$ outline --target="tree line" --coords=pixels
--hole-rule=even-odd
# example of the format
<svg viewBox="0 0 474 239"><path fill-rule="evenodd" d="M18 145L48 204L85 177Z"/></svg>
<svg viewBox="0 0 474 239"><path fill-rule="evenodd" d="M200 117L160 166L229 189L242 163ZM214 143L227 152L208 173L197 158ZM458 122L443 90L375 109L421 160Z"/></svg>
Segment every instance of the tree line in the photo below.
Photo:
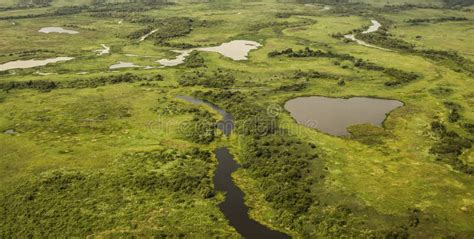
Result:
<svg viewBox="0 0 474 239"><path fill-rule="evenodd" d="M335 52L329 51L325 52L320 50L313 50L308 47L295 51L291 47L280 51L273 51L268 53L268 57L288 56L287 57L297 58L316 57L333 58L341 60L345 60L349 61L353 63L354 67L367 70L379 71L384 73L393 79L384 83L387 86L393 86L400 85L406 83L419 79L420 75L416 73L412 72L408 72L394 68L387 68L364 60L360 58L357 58L351 55L347 54L333 53Z"/></svg>
<svg viewBox="0 0 474 239"><path fill-rule="evenodd" d="M154 76L150 77L143 77L129 73L124 73L126 74L104 76L92 78L80 79L65 81L36 80L24 81L18 81L0 82L0 89L7 92L12 90L25 89L33 89L41 91L46 92L56 89L60 89L75 88L79 89L82 88L95 88L101 86L118 84L123 83L131 83L143 81L159 81L164 80L162 76L158 74Z"/></svg>
<svg viewBox="0 0 474 239"><path fill-rule="evenodd" d="M184 74L178 81L181 86L202 86L212 88L228 88L234 85L236 80L234 74L228 71L222 69L218 69L210 73L202 71L195 71L191 73Z"/></svg>

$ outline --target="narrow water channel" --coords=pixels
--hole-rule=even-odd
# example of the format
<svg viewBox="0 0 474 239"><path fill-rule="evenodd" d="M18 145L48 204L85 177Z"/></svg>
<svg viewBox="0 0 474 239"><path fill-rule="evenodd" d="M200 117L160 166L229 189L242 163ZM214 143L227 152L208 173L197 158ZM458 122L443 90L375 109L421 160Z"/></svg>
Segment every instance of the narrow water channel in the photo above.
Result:
<svg viewBox="0 0 474 239"><path fill-rule="evenodd" d="M249 217L248 213L249 209L245 204L243 191L238 188L233 181L231 176L240 166L233 158L227 147L220 147L215 150L216 157L218 161L218 165L213 180L214 186L216 191L225 192L225 200L218 205L221 211L229 221L230 225L234 227L241 236L248 239L287 239L291 237L281 232L270 229ZM208 102L188 96L178 96L178 98L185 100L194 104L203 104L208 106L217 111L223 118L218 124L218 128L227 136L229 136L234 128L233 116L222 109Z"/></svg>

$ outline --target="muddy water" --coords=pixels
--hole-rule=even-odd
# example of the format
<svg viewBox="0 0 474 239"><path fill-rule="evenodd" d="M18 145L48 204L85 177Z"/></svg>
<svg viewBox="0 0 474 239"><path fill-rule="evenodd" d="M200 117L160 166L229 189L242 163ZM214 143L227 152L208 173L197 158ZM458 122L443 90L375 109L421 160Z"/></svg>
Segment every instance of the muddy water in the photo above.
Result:
<svg viewBox="0 0 474 239"><path fill-rule="evenodd" d="M105 44L101 44L102 49L98 49L93 52L97 52L97 55L100 56L104 55L105 54L109 54L110 52L110 47L106 46Z"/></svg>
<svg viewBox="0 0 474 239"><path fill-rule="evenodd" d="M58 58L53 58L41 60L32 59L30 60L23 60L13 61L2 64L0 64L0 71L4 71L14 69L20 69L31 68L40 66L44 66L48 64L65 61L69 61L75 58L71 57L56 57Z"/></svg>
<svg viewBox="0 0 474 239"><path fill-rule="evenodd" d="M229 42L221 44L221 45L213 47L208 47L196 48L184 50L174 50L173 52L180 54L176 58L172 59L161 59L155 62L159 63L164 66L174 66L182 64L186 58L192 51L215 52L236 61L244 60L248 60L248 53L252 50L259 48L262 45L257 42L245 40L234 40Z"/></svg>
<svg viewBox="0 0 474 239"><path fill-rule="evenodd" d="M374 20L371 20L372 25L365 31L361 32L364 34L370 33L378 31L378 30L381 26L381 25L378 21Z"/></svg>
<svg viewBox="0 0 474 239"><path fill-rule="evenodd" d="M199 51L210 52L216 52L224 56L236 61L243 60L247 60L248 53L252 50L256 49L262 45L258 43L253 41L241 40L235 40L230 42L221 44L220 46L201 48L199 48L195 49Z"/></svg>
<svg viewBox="0 0 474 239"><path fill-rule="evenodd" d="M221 211L229 221L230 225L234 227L244 238L251 239L285 239L290 238L289 236L280 232L272 230L252 219L248 215L249 208L245 204L244 198L245 194L235 185L231 175L241 166L234 160L227 147L220 147L215 150L215 154L218 161L218 165L213 180L214 186L216 191L225 192L225 200L218 205ZM179 96L178 98L185 100L194 104L205 104L218 112L223 118L218 124L219 129L221 129L226 136L230 135L234 127L233 116L213 104L198 99L186 96Z"/></svg>
<svg viewBox="0 0 474 239"><path fill-rule="evenodd" d="M284 108L289 111L291 115L298 123L321 131L332 135L339 136L350 135L346 128L351 125L369 123L381 126L388 113L397 108L403 106L402 102L394 100L368 98L364 97L355 97L347 99L314 96L310 97L301 97L287 101Z"/></svg>
<svg viewBox="0 0 474 239"><path fill-rule="evenodd" d="M110 69L114 69L127 68L131 68L142 67L134 64L135 63L129 62L123 62L121 61L116 64L109 66Z"/></svg>
<svg viewBox="0 0 474 239"><path fill-rule="evenodd" d="M67 30L61 27L43 27L45 28L41 28L38 32L45 33L56 33L73 34L78 34L79 32L72 30Z"/></svg>
<svg viewBox="0 0 474 239"><path fill-rule="evenodd" d="M158 31L158 29L155 29L151 31L140 38L139 41L141 42L148 38L148 37Z"/></svg>
<svg viewBox="0 0 474 239"><path fill-rule="evenodd" d="M174 59L161 59L157 61L155 61L163 66L168 66L168 67L180 65L180 64L184 63L185 58L194 50L173 50L173 52L180 54Z"/></svg>

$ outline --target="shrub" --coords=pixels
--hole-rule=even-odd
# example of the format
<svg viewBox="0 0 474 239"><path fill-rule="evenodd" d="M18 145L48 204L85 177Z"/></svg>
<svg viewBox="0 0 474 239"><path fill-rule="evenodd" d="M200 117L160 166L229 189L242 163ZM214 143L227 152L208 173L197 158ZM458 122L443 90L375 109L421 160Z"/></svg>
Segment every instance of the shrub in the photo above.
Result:
<svg viewBox="0 0 474 239"><path fill-rule="evenodd" d="M205 73L201 71L195 71L189 74L183 75L181 79L178 80L178 83L183 86L194 86L198 85L213 88L227 88L235 84L235 76L231 72L221 69L217 69L219 70L214 71L210 74Z"/></svg>
<svg viewBox="0 0 474 239"><path fill-rule="evenodd" d="M198 51L192 51L186 59L185 58L184 65L187 67L191 68L206 67L205 63L204 62L204 58L200 55Z"/></svg>
<svg viewBox="0 0 474 239"><path fill-rule="evenodd" d="M472 141L459 135L453 131L448 131L445 125L439 121L435 121L431 123L431 128L437 135L439 139L430 149L430 153L437 155L439 160L443 161L453 166L454 169L458 170L467 174L474 174L474 168L468 164L462 161L459 157L465 149L468 149L472 147Z"/></svg>

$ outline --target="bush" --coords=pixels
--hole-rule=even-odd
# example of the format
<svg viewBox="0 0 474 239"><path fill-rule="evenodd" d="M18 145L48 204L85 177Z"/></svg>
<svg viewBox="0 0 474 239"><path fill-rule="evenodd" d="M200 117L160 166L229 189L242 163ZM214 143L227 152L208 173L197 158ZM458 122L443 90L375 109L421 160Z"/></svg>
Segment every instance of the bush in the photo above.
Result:
<svg viewBox="0 0 474 239"><path fill-rule="evenodd" d="M278 127L278 119L267 112L267 108L259 105L241 92L235 91L216 90L205 92L195 92L195 96L221 106L233 115L237 132L244 138L241 152L242 166L248 170L254 178L258 179L260 189L263 193L267 201L271 203L273 207L288 211L295 218L307 211L314 199L309 186L312 182L308 168L311 161L317 158L314 145L307 144L289 135ZM285 182L284 184L278 182Z"/></svg>
<svg viewBox="0 0 474 239"><path fill-rule="evenodd" d="M117 84L124 83L131 83L141 81L160 81L164 78L159 74L155 76L150 78L140 77L136 75L129 73L124 73L126 74L104 76L95 78L81 79L72 80L68 81L47 81L43 80L27 81L22 81L0 82L0 90L8 91L12 90L21 89L35 89L44 92L50 91L54 89L63 88L95 88L101 86Z"/></svg>
<svg viewBox="0 0 474 239"><path fill-rule="evenodd" d="M194 86L198 85L213 88L227 88L232 86L235 82L235 76L231 72L220 69L212 72L212 74L208 74L201 71L195 71L189 74L185 74L182 78L178 80L178 83L183 86Z"/></svg>
<svg viewBox="0 0 474 239"><path fill-rule="evenodd" d="M474 174L474 168L468 164L462 161L459 157L465 149L468 149L472 147L472 141L469 139L463 137L452 131L448 131L445 125L439 121L435 121L431 123L431 128L437 135L440 139L430 148L430 153L437 155L439 160L447 163L451 165L455 169L467 174Z"/></svg>
<svg viewBox="0 0 474 239"><path fill-rule="evenodd" d="M212 114L207 111L200 110L194 114L192 120L184 122L181 128L184 129L181 133L188 139L194 143L207 144L211 143L214 139L215 135L215 131L217 127L217 121L213 118Z"/></svg>
<svg viewBox="0 0 474 239"><path fill-rule="evenodd" d="M87 170L52 170L26 180L10 188L4 188L0 194L0 213L3 217L0 221L0 237L11 238L46 237L86 237L93 234L98 234L119 228L123 231L143 236L151 233L148 228L136 228L135 224L144 224L151 218L156 219L156 215L150 214L159 207L163 207L167 210L179 210L179 217L191 209L187 205L195 205L194 200L198 203L208 203L202 200L214 195L210 173L211 152L195 149L178 151L175 148L142 152L132 152L120 157L106 170L95 169ZM178 234L189 233L189 229L181 229L182 218L177 218L164 223L165 227L161 227L161 235L169 235L174 239ZM191 227L194 233L202 229L197 229L195 223ZM165 217L158 220L165 220L173 213L166 213ZM150 237L156 235L154 230ZM183 209L180 205L186 205ZM212 201L208 204L214 205Z"/></svg>
<svg viewBox="0 0 474 239"><path fill-rule="evenodd" d="M185 66L191 68L206 67L205 63L204 62L204 58L200 55L198 51L192 51L189 55L189 56L185 58L184 63Z"/></svg>
<svg viewBox="0 0 474 239"><path fill-rule="evenodd" d="M349 61L353 63L355 67L367 70L380 71L394 79L385 83L386 86L393 86L402 84L410 82L417 79L421 76L413 72L406 72L398 69L392 68L386 68L353 56L346 54L341 54L335 53L330 51L324 52L320 50L313 50L308 47L304 48L304 49L296 51L290 48L280 51L275 51L268 53L269 57L285 56L290 57L300 58L309 57L315 57L334 58L343 61ZM297 72L297 76L299 74L302 76L308 75L314 77L322 77L321 73L311 73ZM334 77L329 75L323 75L325 76Z"/></svg>

